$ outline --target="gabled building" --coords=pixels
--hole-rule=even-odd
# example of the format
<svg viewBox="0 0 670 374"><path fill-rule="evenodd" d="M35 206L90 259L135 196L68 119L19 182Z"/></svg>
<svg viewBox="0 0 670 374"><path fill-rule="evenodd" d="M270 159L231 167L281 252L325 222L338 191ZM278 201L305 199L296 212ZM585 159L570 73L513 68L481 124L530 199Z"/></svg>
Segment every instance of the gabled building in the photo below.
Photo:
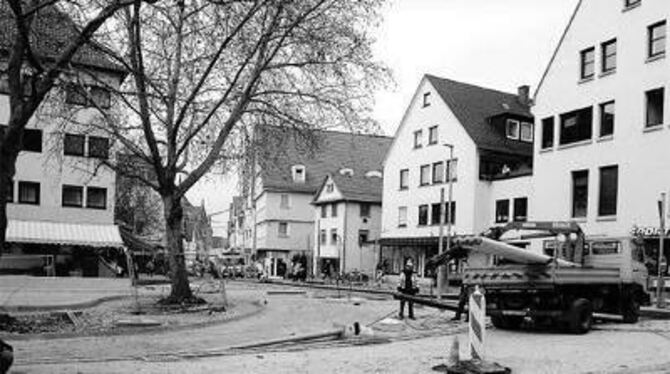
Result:
<svg viewBox="0 0 670 374"><path fill-rule="evenodd" d="M412 258L420 275L429 275L424 266L426 259L438 253L441 189L448 190L448 178L451 179L453 191L452 204L448 209L448 191L445 195L444 213L450 210L452 234L458 235L479 233L496 224L503 224L510 221L527 219L528 197L531 192L530 178L533 168L533 150L534 126L529 107L528 86L521 86L517 94L507 93L429 75L424 75L397 129L393 143L384 161L384 171L381 246L381 261L388 272L399 273L406 258ZM453 157L446 145L453 146Z"/></svg>
<svg viewBox="0 0 670 374"><path fill-rule="evenodd" d="M647 246L657 253L647 253L649 258L657 258L659 215L657 203L661 192L670 192L670 150L670 117L667 110L670 81L670 62L667 57L667 23L670 16L670 2L663 0L584 0L579 2L569 22L537 89L533 111L537 119L538 137L535 147L534 199L529 211L537 220L574 220L590 236L627 236L633 234L647 238ZM667 258L670 254L670 242L665 244Z"/></svg>
<svg viewBox="0 0 670 374"><path fill-rule="evenodd" d="M307 254L311 259L315 244L315 215L314 196L328 175L333 175L344 169L350 168L362 172L380 170L381 161L391 140L387 137L330 131L306 131L268 126L257 127L254 161L254 183L241 183L249 187L247 193L250 211L244 218L252 224L252 246L255 259L260 260L266 259L272 275L284 275L294 254ZM347 271L345 263L342 271Z"/></svg>
<svg viewBox="0 0 670 374"><path fill-rule="evenodd" d="M38 274L61 275L75 274L89 276L109 273L110 267L104 265L116 259L123 246L118 228L114 224L115 172L101 165L101 161L111 157L109 135L103 130L90 125L99 120L96 106L105 110L112 104L108 87L118 88L127 73L90 43L83 47L75 56L70 71L63 75L61 83L73 78L78 84L63 84L54 88L52 97L56 107L72 112L71 121L50 120L37 116L29 122L24 133L23 151L18 156L15 175L7 209L8 221L6 246L0 259L0 271L23 271ZM36 12L31 31L35 39L33 51L39 60L51 61L70 40L79 34L72 20L54 6L47 6ZM8 2L1 2L0 10L0 67L5 66L13 40L15 25ZM9 95L6 72L0 68L0 125L6 125L9 117Z"/></svg>
<svg viewBox="0 0 670 374"><path fill-rule="evenodd" d="M380 237L381 225L382 190L382 160L391 142L391 138L378 138L379 146L361 150L358 156L367 162L358 162L328 174L314 198L315 213L314 266L318 273L332 271L349 272L355 270L370 275L374 274L374 270L379 260L377 241ZM376 160L377 165L373 165Z"/></svg>

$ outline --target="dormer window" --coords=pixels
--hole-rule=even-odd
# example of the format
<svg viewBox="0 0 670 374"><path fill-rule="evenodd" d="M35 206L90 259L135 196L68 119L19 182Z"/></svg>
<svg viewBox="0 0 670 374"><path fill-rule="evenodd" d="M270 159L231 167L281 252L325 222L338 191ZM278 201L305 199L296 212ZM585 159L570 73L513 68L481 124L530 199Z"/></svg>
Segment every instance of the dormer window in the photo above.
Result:
<svg viewBox="0 0 670 374"><path fill-rule="evenodd" d="M520 126L519 121L515 120L508 119L506 123L506 137L510 139L518 140L519 138Z"/></svg>
<svg viewBox="0 0 670 374"><path fill-rule="evenodd" d="M528 122L522 122L520 126L520 140L526 142L533 142L533 124Z"/></svg>
<svg viewBox="0 0 670 374"><path fill-rule="evenodd" d="M350 168L342 168L344 169L340 169L339 173L343 176L352 177L354 174L354 170Z"/></svg>
<svg viewBox="0 0 670 374"><path fill-rule="evenodd" d="M292 168L292 176L293 182L298 183L305 183L305 166L303 165L294 165Z"/></svg>

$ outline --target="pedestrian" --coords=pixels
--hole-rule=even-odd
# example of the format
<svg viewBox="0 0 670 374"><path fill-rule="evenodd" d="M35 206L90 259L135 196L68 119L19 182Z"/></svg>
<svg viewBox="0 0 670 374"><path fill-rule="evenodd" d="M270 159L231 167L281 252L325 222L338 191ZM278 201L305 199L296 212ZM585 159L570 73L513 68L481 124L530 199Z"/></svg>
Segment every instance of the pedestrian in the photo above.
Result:
<svg viewBox="0 0 670 374"><path fill-rule="evenodd" d="M13 362L14 357L13 356L13 347L1 339L0 340L0 374L7 374Z"/></svg>
<svg viewBox="0 0 670 374"><path fill-rule="evenodd" d="M155 269L155 267L154 263L152 259L149 259L146 266L147 271L150 277L153 277Z"/></svg>
<svg viewBox="0 0 670 374"><path fill-rule="evenodd" d="M417 286L416 276L414 272L413 264L413 260L410 258L408 258L405 263L404 269L401 271L399 282L398 291L403 294L412 295L412 296L418 294L419 290ZM408 301L408 317L411 319L415 319L414 314L414 304L412 301ZM404 319L404 309L406 301L401 298L400 303L399 319Z"/></svg>
<svg viewBox="0 0 670 374"><path fill-rule="evenodd" d="M459 300L457 308L455 315L452 319L454 321L460 321L461 316L465 309L465 307L468 301L469 295L468 287L462 281L459 296ZM465 322L469 322L469 314L466 314Z"/></svg>

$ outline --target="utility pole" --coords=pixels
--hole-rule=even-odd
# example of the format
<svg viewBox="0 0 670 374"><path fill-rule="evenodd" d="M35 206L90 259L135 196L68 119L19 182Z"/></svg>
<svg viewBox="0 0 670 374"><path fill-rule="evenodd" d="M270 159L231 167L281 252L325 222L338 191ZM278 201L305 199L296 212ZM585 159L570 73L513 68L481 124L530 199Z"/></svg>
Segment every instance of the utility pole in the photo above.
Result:
<svg viewBox="0 0 670 374"><path fill-rule="evenodd" d="M658 203L660 223L659 244L658 266L657 281L657 287L656 291L657 295L657 308L665 308L664 284L663 265L664 243L666 235L666 226L665 217L667 208L666 193L663 192Z"/></svg>
<svg viewBox="0 0 670 374"><path fill-rule="evenodd" d="M438 246L439 255L445 253L444 234L444 227L445 215L446 217L447 229L446 252L450 251L451 241L452 221L451 212L453 189L451 176L454 146L451 144L445 144L443 145L449 148L449 158L445 165L445 175L448 185L448 206L445 207L444 187L441 189L440 208L440 220ZM442 297L443 289L448 288L448 264L438 266L437 287L437 297L439 301Z"/></svg>

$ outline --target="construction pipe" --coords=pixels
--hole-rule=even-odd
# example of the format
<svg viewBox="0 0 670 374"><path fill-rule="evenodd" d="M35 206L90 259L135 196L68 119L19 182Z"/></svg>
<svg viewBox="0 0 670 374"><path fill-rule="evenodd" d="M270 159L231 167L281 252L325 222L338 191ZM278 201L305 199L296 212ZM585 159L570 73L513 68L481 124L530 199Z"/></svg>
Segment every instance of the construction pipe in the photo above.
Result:
<svg viewBox="0 0 670 374"><path fill-rule="evenodd" d="M436 308L443 310L450 310L455 311L459 308L452 303L448 303L443 301L436 300L431 298L426 298L400 293L394 293L394 299L398 300L402 300L418 304Z"/></svg>
<svg viewBox="0 0 670 374"><path fill-rule="evenodd" d="M344 328L339 328L316 333L295 336L288 338L283 338L253 343L232 347L232 349L250 349L289 343L295 343L316 340L329 339L334 340L342 338L345 332Z"/></svg>

